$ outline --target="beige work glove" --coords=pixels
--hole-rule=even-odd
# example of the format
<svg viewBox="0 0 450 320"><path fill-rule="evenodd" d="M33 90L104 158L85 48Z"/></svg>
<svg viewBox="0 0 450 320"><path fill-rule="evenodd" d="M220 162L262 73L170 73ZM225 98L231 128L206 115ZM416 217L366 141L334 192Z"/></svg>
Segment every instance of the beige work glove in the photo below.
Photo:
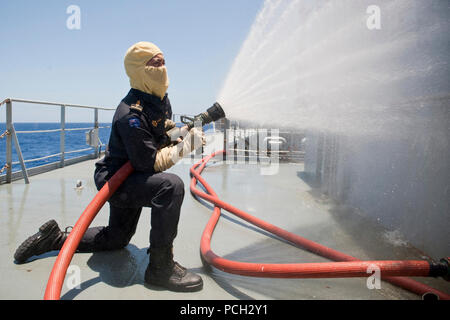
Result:
<svg viewBox="0 0 450 320"><path fill-rule="evenodd" d="M164 171L168 169L178 162L181 158L189 154L193 151L203 146L206 142L205 137L203 131L196 128L192 128L188 133L181 142L176 145L163 148L157 151L154 167L155 172L160 172Z"/></svg>
<svg viewBox="0 0 450 320"><path fill-rule="evenodd" d="M166 131L167 131L175 127L176 127L176 123L170 119L166 119L164 124L165 130Z"/></svg>

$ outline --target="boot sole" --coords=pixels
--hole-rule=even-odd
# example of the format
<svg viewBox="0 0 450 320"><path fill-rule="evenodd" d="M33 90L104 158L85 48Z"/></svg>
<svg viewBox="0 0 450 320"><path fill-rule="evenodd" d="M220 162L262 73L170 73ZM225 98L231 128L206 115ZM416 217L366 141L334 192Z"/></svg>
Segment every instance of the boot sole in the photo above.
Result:
<svg viewBox="0 0 450 320"><path fill-rule="evenodd" d="M164 288L174 292L194 292L202 290L203 286L203 283L196 284L185 286L176 286L170 285L166 283L162 283L155 281L151 281L151 282L146 280L145 282L148 284Z"/></svg>
<svg viewBox="0 0 450 320"><path fill-rule="evenodd" d="M187 286L177 287L179 286L167 286L168 289L172 291L179 292L194 292L202 290L203 286L203 283L198 283L200 284L195 284Z"/></svg>
<svg viewBox="0 0 450 320"><path fill-rule="evenodd" d="M54 230L59 228L55 220L50 220L44 224L39 228L39 232L31 236L24 241L15 252L14 257L17 263L23 263L35 254L31 254L34 250L36 245L34 243L40 235L42 240L47 238L48 236L52 234Z"/></svg>
<svg viewBox="0 0 450 320"><path fill-rule="evenodd" d="M203 286L203 280L202 280L198 283L182 286L172 285L169 283L162 281L159 279L154 279L156 278L151 279L147 276L145 276L144 280L147 284L165 288L171 291L178 292L194 292L202 290Z"/></svg>

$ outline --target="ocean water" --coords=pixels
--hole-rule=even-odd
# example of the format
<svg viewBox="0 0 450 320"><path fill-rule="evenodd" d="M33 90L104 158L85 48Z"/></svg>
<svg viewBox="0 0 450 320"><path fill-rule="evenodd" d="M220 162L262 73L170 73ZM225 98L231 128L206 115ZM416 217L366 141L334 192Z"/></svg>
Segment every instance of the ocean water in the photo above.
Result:
<svg viewBox="0 0 450 320"><path fill-rule="evenodd" d="M60 132L38 133L18 133L17 136L24 160L33 159L59 153L60 151ZM65 159L69 159L85 155L94 153L94 148L89 147L86 143L85 132L90 131L86 129L87 130L65 131L65 153L76 150L90 148L90 150L75 153L65 154ZM15 131L26 131L60 129L60 123L14 123ZM59 161L60 156L57 156L49 158L25 163L27 168L35 167L41 165ZM0 140L0 170L6 164L6 137ZM111 128L101 128L99 131L99 136L101 143L107 145ZM93 128L93 123L66 123L66 129L73 128ZM18 156L13 141L13 162L18 162ZM6 123L0 123L0 134L6 131ZM13 172L21 170L20 163L13 165ZM100 123L99 127L110 127L112 123ZM103 151L105 146L100 149Z"/></svg>

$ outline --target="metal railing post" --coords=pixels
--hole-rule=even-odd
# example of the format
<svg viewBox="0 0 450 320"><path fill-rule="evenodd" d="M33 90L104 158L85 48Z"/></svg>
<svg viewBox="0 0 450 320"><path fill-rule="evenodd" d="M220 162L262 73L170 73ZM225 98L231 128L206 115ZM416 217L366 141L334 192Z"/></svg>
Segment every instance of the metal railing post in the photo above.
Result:
<svg viewBox="0 0 450 320"><path fill-rule="evenodd" d="M6 138L6 163L8 167L7 166L6 173L6 183L11 183L12 179L12 135L8 134ZM10 100L6 102L6 130L11 133L12 131L12 103Z"/></svg>
<svg viewBox="0 0 450 320"><path fill-rule="evenodd" d="M60 166L61 168L65 166L65 105L61 105L61 111L60 120L61 124L60 141L60 151L61 155L60 160Z"/></svg>
<svg viewBox="0 0 450 320"><path fill-rule="evenodd" d="M29 181L27 171L22 154L20 146L16 133L15 129L13 124L11 124L11 130L12 130L10 135L14 138L14 142L17 155L20 163L25 184L29 184Z"/></svg>
<svg viewBox="0 0 450 320"><path fill-rule="evenodd" d="M95 158L98 158L99 156L99 132L98 115L98 108L94 109L94 129L96 138L95 147Z"/></svg>
<svg viewBox="0 0 450 320"><path fill-rule="evenodd" d="M224 137L223 135L224 141L223 141L225 153L224 151L223 155L223 159L224 163L227 159L228 145L228 130L230 122L229 121L227 118L224 118L223 121L223 129Z"/></svg>

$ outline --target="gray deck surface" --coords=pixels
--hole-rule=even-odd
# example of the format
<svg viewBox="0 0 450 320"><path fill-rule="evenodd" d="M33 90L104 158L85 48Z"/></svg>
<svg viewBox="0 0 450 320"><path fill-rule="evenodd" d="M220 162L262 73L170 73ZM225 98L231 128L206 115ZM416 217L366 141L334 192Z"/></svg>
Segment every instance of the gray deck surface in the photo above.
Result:
<svg viewBox="0 0 450 320"><path fill-rule="evenodd" d="M341 279L272 279L238 276L202 267L199 251L200 236L211 214L211 205L196 201L189 192L189 169L191 165L185 161L168 170L177 174L184 180L186 192L181 214L178 235L174 245L175 261L202 275L205 289L196 293L176 293L144 284L144 273L148 259L147 250L150 224L150 208L144 209L135 235L126 249L97 253L76 253L70 265L80 268L81 288L69 289L67 280L62 289L62 299L290 299L421 299L415 295L384 282L381 289L368 290L365 278ZM303 165L282 163L276 175L260 175L260 165L236 164L227 164L217 161L207 166L203 175L222 200L280 227L312 240L361 259L420 259L422 254L376 224L366 220L356 213L340 207L317 192L302 179ZM56 251L40 256L25 264L14 264L13 254L22 241L35 232L41 224L54 218L62 228L74 224L96 193L93 181L94 161L87 161L32 177L28 186L22 181L0 186L0 275L1 279L0 299L42 299L50 272L57 255ZM229 259L250 262L284 263L323 262L327 260L274 238L227 212L223 212L213 237L212 248L215 253ZM441 279L416 278L450 293L450 285ZM93 221L92 226L106 225L108 220L108 203ZM80 190L75 189L77 180L82 180L84 188Z"/></svg>

